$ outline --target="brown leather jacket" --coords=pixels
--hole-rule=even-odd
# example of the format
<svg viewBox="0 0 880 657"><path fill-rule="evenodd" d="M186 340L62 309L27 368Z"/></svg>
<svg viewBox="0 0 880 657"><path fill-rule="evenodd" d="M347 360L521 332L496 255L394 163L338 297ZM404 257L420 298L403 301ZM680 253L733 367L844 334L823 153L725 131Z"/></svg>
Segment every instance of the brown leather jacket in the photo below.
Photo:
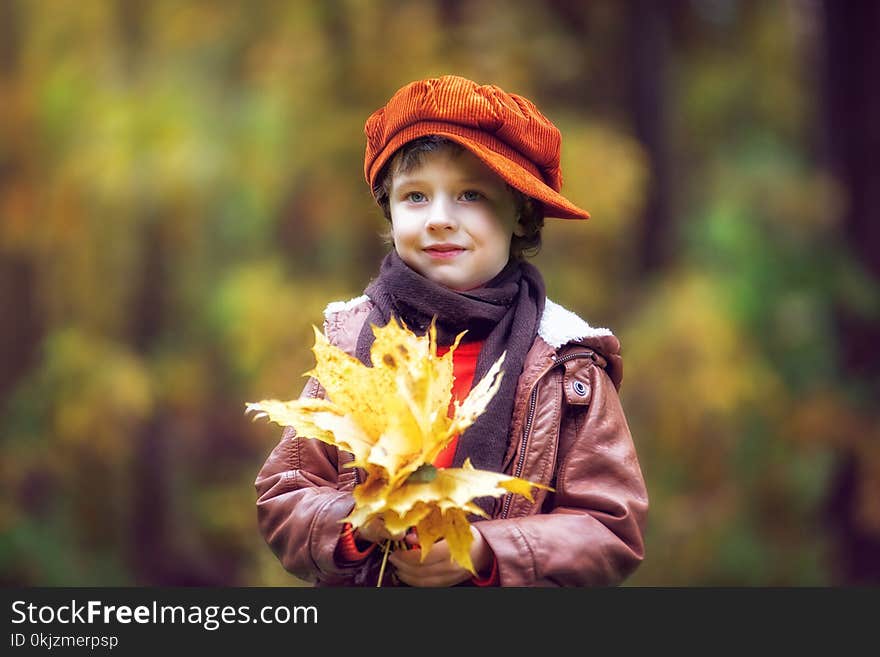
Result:
<svg viewBox="0 0 880 657"><path fill-rule="evenodd" d="M551 486L555 492L536 490L534 503L519 494L500 497L491 518L474 523L496 556L501 586L606 586L619 584L641 563L644 553L643 534L648 506L647 493L633 441L617 393L623 375L618 340L606 329L597 329L548 299L537 337L529 351L518 384L505 469L508 474ZM288 426L255 480L259 530L285 568L301 579L321 585L375 585L375 558L355 567L338 565L333 555L340 535L340 522L353 508L352 490L364 474L343 466L352 456L320 441L299 437ZM332 343L353 354L358 336L372 303L364 296L349 302L330 304L325 312L324 332ZM302 395L320 396L322 388L310 378Z"/></svg>

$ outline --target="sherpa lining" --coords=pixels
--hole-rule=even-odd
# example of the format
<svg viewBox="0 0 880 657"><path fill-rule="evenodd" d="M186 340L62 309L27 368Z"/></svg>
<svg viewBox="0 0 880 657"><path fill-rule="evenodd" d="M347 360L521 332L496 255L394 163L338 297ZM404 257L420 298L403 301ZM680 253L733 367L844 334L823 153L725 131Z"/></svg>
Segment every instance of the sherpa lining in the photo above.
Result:
<svg viewBox="0 0 880 657"><path fill-rule="evenodd" d="M552 347L558 348L569 342L578 341L594 337L609 336L613 333L607 328L594 328L574 313L547 298L538 331L539 336Z"/></svg>
<svg viewBox="0 0 880 657"><path fill-rule="evenodd" d="M328 304L324 311L324 315L325 319L329 319L330 315L336 313L348 310L368 300L368 295L362 295L347 301L335 301Z"/></svg>

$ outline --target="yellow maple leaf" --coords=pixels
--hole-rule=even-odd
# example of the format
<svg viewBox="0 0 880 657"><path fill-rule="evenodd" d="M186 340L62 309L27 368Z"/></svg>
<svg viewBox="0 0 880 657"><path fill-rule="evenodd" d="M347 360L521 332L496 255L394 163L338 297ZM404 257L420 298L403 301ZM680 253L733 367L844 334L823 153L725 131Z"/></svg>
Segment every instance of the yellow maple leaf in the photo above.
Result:
<svg viewBox="0 0 880 657"><path fill-rule="evenodd" d="M408 524L395 525L386 519L386 525L392 533L402 531L411 526L415 526L424 559L434 542L441 539L447 540L452 558L463 567L474 572L469 553L472 537L467 517L468 513L484 517L488 516L480 507L472 503L473 498L488 496L497 497L509 492L523 495L532 501L531 488L536 487L548 489L548 487L505 474L473 468L470 459L466 459L462 467L438 469L432 479L426 482L414 482L409 480L388 495L385 506L399 518L404 518ZM422 512L425 508L430 509L429 513Z"/></svg>
<svg viewBox="0 0 880 657"><path fill-rule="evenodd" d="M421 558L424 559L433 544L442 538L447 541L452 559L472 573L476 575L470 556L470 545L472 541L472 536L466 514L463 510L453 507L444 509L434 506L429 514L417 524L417 532L421 547Z"/></svg>
<svg viewBox="0 0 880 657"><path fill-rule="evenodd" d="M531 487L547 487L508 475L475 469L467 459L462 468L435 469L431 464L444 447L476 421L498 390L502 377L503 353L463 401L452 404L453 354L463 335L458 335L446 354L438 357L435 325L420 337L393 319L384 327L372 327L375 338L370 351L371 368L329 343L325 336L315 327L315 367L305 374L314 377L325 390L327 399L269 400L246 404L246 410L280 425L296 427L298 435L315 438L353 454L352 467L361 467L368 476L353 491L355 507L345 521L358 528L375 517L381 517L392 534L416 527L423 558L437 540L447 540L452 560L473 573L469 551L472 538L467 514L486 516L485 512L473 502L474 498L515 493L531 498Z"/></svg>

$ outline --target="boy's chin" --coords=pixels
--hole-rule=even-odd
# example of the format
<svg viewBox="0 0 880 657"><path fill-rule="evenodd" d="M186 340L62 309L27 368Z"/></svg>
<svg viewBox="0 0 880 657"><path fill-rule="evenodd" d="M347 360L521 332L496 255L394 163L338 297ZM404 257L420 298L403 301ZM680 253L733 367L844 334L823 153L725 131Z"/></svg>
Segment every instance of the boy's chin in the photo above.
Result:
<svg viewBox="0 0 880 657"><path fill-rule="evenodd" d="M447 276L440 272L418 272L424 277L439 285L456 292L466 292L478 289L483 287L494 278L494 275L488 278L472 277L474 278L464 278L453 276Z"/></svg>
<svg viewBox="0 0 880 657"><path fill-rule="evenodd" d="M475 282L467 282L443 280L431 279L436 283L453 291L458 292L468 292L483 287L486 282L473 283Z"/></svg>
<svg viewBox="0 0 880 657"><path fill-rule="evenodd" d="M456 292L468 292L485 286L495 276L484 279L479 277L468 278L446 275L451 272L433 271L423 269L413 268L420 275L436 284Z"/></svg>

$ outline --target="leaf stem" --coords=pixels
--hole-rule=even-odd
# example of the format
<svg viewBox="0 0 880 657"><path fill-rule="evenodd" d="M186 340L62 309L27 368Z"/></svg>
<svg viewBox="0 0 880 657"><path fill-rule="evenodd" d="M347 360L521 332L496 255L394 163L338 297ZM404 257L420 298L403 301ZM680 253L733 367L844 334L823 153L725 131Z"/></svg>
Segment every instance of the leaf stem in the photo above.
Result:
<svg viewBox="0 0 880 657"><path fill-rule="evenodd" d="M391 542L389 538L384 543L384 551L377 583L376 587L378 588L381 587L387 560Z"/></svg>

